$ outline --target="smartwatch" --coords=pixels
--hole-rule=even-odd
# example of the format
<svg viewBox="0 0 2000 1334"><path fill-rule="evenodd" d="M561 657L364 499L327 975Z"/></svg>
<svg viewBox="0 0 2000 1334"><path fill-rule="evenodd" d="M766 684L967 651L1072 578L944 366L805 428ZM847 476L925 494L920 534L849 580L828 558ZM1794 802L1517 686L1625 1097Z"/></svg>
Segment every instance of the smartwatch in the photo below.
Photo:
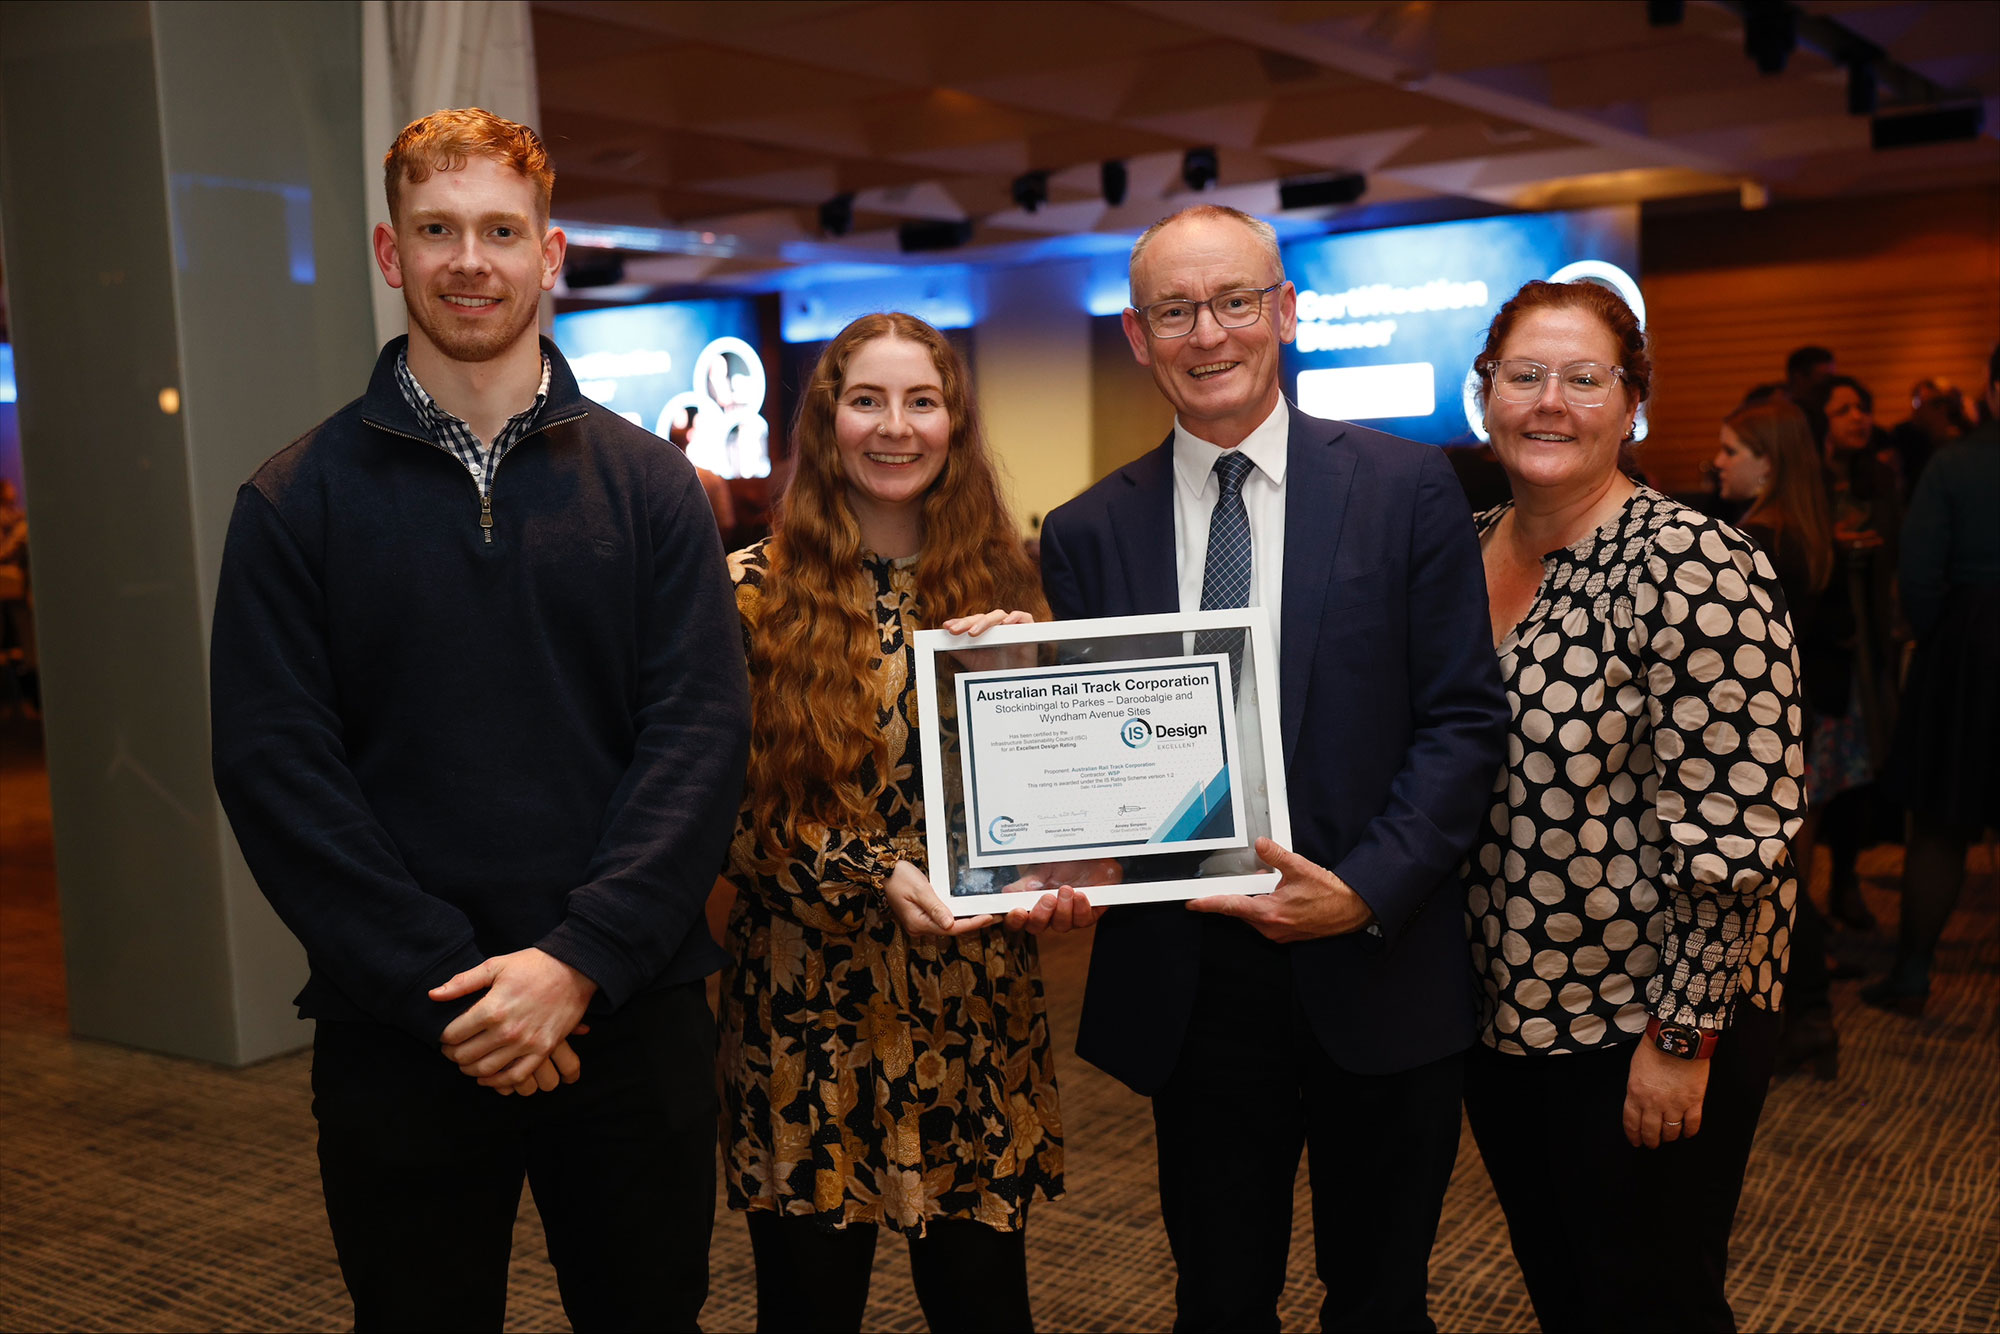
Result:
<svg viewBox="0 0 2000 1334"><path fill-rule="evenodd" d="M1649 1021L1646 1031L1646 1038L1659 1052L1683 1060L1709 1059L1719 1037L1715 1031L1675 1022L1663 1022L1656 1017Z"/></svg>

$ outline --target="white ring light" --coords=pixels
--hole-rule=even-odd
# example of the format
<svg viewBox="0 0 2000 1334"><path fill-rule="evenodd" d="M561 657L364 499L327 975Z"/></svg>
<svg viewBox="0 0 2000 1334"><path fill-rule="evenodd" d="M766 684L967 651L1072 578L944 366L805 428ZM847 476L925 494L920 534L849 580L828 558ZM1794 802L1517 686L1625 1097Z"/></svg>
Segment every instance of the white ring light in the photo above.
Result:
<svg viewBox="0 0 2000 1334"><path fill-rule="evenodd" d="M1642 331L1646 324L1646 307L1638 285L1624 270L1608 262L1597 260L1579 260L1559 269L1546 280L1553 283L1587 280L1597 281L1609 286L1621 296L1632 310Z"/></svg>
<svg viewBox="0 0 2000 1334"><path fill-rule="evenodd" d="M1544 280L1553 283L1580 281L1595 281L1613 289L1632 310L1642 331L1646 324L1646 309L1643 297L1635 280L1620 267L1602 260L1578 260L1560 268ZM1468 368L1463 388L1463 408L1470 431L1482 444L1489 441L1479 400L1480 376L1475 368ZM1633 427L1633 443L1646 439L1648 427L1645 405L1641 404L1635 416Z"/></svg>
<svg viewBox="0 0 2000 1334"><path fill-rule="evenodd" d="M706 381L714 360L732 352L746 362L751 383L744 408L733 414L723 414L719 404L714 404L716 413L728 416L733 421L742 416L754 415L761 411L766 391L766 371L756 349L740 337L722 336L713 340L697 355L692 370L692 390L713 404L706 390Z"/></svg>

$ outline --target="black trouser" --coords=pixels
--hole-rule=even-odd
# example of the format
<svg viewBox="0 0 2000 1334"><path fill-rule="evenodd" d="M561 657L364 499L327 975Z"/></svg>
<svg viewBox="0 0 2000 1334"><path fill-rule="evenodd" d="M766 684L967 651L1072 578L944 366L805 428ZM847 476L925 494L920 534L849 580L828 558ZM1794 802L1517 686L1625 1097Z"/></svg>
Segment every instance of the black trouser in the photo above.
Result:
<svg viewBox="0 0 2000 1334"><path fill-rule="evenodd" d="M1791 1013L1826 1012L1830 1007L1830 975L1827 959L1829 932L1826 919L1811 898L1806 880L1802 872L1797 897L1788 968L1784 983L1784 1010Z"/></svg>
<svg viewBox="0 0 2000 1334"><path fill-rule="evenodd" d="M1895 990L1914 995L1927 991L1937 948L1962 891L1965 877L1965 863L1970 844L1980 831L1968 831L1929 814L1918 813L1911 816L1909 841L1905 856L1896 958L1890 981Z"/></svg>
<svg viewBox="0 0 2000 1334"><path fill-rule="evenodd" d="M872 1225L824 1226L816 1219L760 1210L747 1214L757 1279L757 1328L760 1334L860 1331L865 1314L878 1229ZM1032 1331L1023 1230L1004 1232L968 1219L929 1221L925 1236L908 1238L913 1285L930 1329L938 1334Z"/></svg>
<svg viewBox="0 0 2000 1334"><path fill-rule="evenodd" d="M1427 1311L1428 1263L1459 1140L1460 1055L1385 1076L1344 1071L1325 1054L1295 997L1290 954L1232 919L1208 921L1194 1014L1174 1072L1154 1100L1162 1213L1178 1272L1176 1331L1278 1330L1277 1305L1285 1286L1299 1155L1308 1152L1318 1275L1325 1285L1321 1329L1433 1330Z"/></svg>
<svg viewBox="0 0 2000 1334"><path fill-rule="evenodd" d="M1775 1015L1740 1003L1733 1024L1714 1049L1699 1134L1652 1149L1633 1147L1624 1137L1622 1111L1634 1042L1568 1055L1507 1055L1476 1045L1466 1064L1466 1104L1475 1136L1508 1222L1513 1247L1543 1331L1734 1331L1735 1321L1724 1291L1729 1236L1773 1064L1778 1024Z"/></svg>
<svg viewBox="0 0 2000 1334"><path fill-rule="evenodd" d="M523 1098L482 1088L431 1046L393 1028L371 1023L320 1021L316 1030L312 1078L321 1170L329 1221L359 1330L502 1328L512 1236L524 1177L532 1184L566 1313L577 1330L694 1329L707 1292L715 1165L714 1029L702 984L692 983L633 998L615 1015L590 1017L590 1033L570 1039L583 1067L579 1082Z"/></svg>

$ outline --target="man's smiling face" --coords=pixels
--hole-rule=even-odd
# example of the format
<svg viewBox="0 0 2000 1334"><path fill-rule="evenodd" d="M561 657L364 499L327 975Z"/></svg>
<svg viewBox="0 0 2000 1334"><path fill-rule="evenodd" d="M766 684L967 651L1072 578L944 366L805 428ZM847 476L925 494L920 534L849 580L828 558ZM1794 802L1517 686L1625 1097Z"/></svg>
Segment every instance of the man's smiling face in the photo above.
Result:
<svg viewBox="0 0 2000 1334"><path fill-rule="evenodd" d="M1227 291L1262 289L1280 281L1269 252L1245 225L1227 218L1191 217L1174 223L1154 235L1133 267L1131 278L1136 309L1124 313L1125 329L1137 360L1148 368L1187 431L1215 444L1233 448L1271 414L1279 399L1280 344L1294 339L1296 294L1288 281L1263 298L1260 316L1252 325L1223 329L1208 310L1199 312L1194 330L1183 337L1162 339L1152 333L1140 310L1169 298L1200 302Z"/></svg>
<svg viewBox="0 0 2000 1334"><path fill-rule="evenodd" d="M461 167L435 171L422 182L404 181L394 227L377 224L375 239L377 258L391 286L402 288L415 337L425 338L453 362L483 362L498 356L524 339L534 339L539 293L553 288L567 245L560 230L546 228L532 182L510 167L486 157L472 156Z"/></svg>

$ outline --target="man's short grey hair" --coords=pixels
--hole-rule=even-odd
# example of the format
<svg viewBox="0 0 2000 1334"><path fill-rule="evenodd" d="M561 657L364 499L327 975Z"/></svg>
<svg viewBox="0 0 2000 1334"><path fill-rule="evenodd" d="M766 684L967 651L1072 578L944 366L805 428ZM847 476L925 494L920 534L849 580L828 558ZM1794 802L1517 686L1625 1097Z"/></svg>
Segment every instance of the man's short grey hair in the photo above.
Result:
<svg viewBox="0 0 2000 1334"><path fill-rule="evenodd" d="M1279 243L1275 229L1269 222L1232 207L1216 204L1198 204L1180 210L1152 224L1133 244L1128 264L1128 288L1131 302L1136 306L1138 301L1136 288L1131 285L1131 277L1148 245L1160 232L1181 221L1198 219L1235 222L1248 229L1267 256L1276 281L1282 283L1285 279Z"/></svg>

